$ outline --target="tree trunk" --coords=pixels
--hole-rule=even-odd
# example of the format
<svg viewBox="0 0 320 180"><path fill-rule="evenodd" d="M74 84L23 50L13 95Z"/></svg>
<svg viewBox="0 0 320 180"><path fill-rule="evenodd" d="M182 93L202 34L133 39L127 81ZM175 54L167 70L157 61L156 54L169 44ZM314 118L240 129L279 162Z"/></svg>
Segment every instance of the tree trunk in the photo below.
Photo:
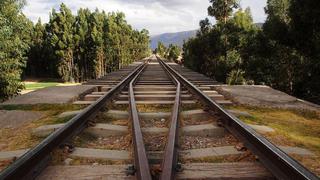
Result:
<svg viewBox="0 0 320 180"><path fill-rule="evenodd" d="M223 30L225 35L224 42L224 59L226 63L227 61L227 43L228 39L226 31L227 18L228 18L227 10L228 0L225 0L224 13L224 26Z"/></svg>

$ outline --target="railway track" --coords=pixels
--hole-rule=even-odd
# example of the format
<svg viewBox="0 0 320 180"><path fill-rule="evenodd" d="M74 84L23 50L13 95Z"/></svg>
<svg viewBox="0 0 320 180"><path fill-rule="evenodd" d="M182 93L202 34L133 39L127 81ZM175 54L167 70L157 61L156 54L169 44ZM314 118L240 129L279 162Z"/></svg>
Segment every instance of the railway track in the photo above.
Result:
<svg viewBox="0 0 320 180"><path fill-rule="evenodd" d="M98 86L97 91L87 95L75 104L89 104L84 110L69 121L61 128L55 131L37 146L18 159L0 174L0 179L65 179L72 178L79 179L106 178L125 179L134 177L138 179L269 179L319 179L301 165L246 125L223 109L222 105L230 103L210 87L217 82L177 65L154 56L144 61L135 64L104 78L87 83ZM65 159L70 159L75 163L65 165Z"/></svg>

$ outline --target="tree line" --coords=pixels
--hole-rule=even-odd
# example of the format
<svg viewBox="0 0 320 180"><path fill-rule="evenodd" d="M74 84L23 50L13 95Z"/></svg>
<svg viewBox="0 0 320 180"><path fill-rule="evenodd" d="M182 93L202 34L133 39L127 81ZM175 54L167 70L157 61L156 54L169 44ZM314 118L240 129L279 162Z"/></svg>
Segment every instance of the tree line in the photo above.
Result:
<svg viewBox="0 0 320 180"><path fill-rule="evenodd" d="M58 11L54 9L49 14L50 18L48 23L42 23L40 19L35 25L22 13L22 9L25 4L25 0L4 0L0 2L0 78L0 100L4 100L16 94L24 88L21 78L27 76L40 77L57 78L64 82L82 82L91 79L96 79L106 75L106 73L113 71L144 57L151 53L149 46L149 32L144 29L140 31L134 29L126 22L124 13L118 12L107 13L99 10L91 11L88 9L79 9L74 16L71 11L66 5L62 3Z"/></svg>
<svg viewBox="0 0 320 180"><path fill-rule="evenodd" d="M249 8L245 9L241 9L237 0L210 0L210 5L207 10L209 16L213 17L218 21L215 25L211 24L208 18L200 21L200 29L195 37L186 42L183 47L183 60L185 65L192 69L212 77L221 82L232 84L265 84L295 96L306 99L313 102L320 103L320 26L320 7L317 0L268 0L265 9L267 16L266 22L261 27L253 22L251 13Z"/></svg>
<svg viewBox="0 0 320 180"><path fill-rule="evenodd" d="M182 50L178 45L170 44L167 48L162 42L158 42L157 47L154 51L154 53L158 54L160 56L172 61L174 61L178 63L179 56L181 55L182 51Z"/></svg>

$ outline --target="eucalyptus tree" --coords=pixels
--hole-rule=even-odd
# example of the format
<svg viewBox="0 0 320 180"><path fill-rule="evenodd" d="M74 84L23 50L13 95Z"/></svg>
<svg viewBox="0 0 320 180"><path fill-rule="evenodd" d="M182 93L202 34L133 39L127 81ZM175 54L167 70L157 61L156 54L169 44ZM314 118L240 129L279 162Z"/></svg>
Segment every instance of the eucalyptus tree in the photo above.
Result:
<svg viewBox="0 0 320 180"><path fill-rule="evenodd" d="M26 72L25 70L26 75L31 76L39 76L45 73L47 69L46 68L47 63L46 65L43 49L44 51L44 43L45 27L42 23L40 18L39 18L37 23L34 25L31 37L32 41L30 46L30 50L28 52L28 58Z"/></svg>
<svg viewBox="0 0 320 180"><path fill-rule="evenodd" d="M161 42L159 41L157 46L156 51L157 54L162 57L165 57L165 54L167 50L166 49L165 45Z"/></svg>
<svg viewBox="0 0 320 180"><path fill-rule="evenodd" d="M226 25L229 18L232 14L234 9L238 8L239 6L238 0L210 0L211 6L208 7L207 12L208 10L208 15L211 16L215 17L216 20L222 25L222 29L224 33L224 38L223 36L224 42L224 53L225 61L227 60L228 40L228 34L226 31Z"/></svg>
<svg viewBox="0 0 320 180"><path fill-rule="evenodd" d="M290 23L289 23L293 41L294 48L298 50L304 57L303 62L303 73L297 75L303 78L302 79L301 83L297 84L297 88L296 93L307 99L319 104L320 102L320 41L320 10L319 1L315 0L306 0L302 1L296 0L291 0L291 5L289 11Z"/></svg>
<svg viewBox="0 0 320 180"><path fill-rule="evenodd" d="M104 24L104 18L107 16L103 13L100 13L98 9L97 9L92 13L90 14L89 19L88 39L87 43L88 51L86 52L90 61L90 66L91 78L94 79L98 78L104 75L105 73L105 62L104 41L104 36L103 32Z"/></svg>
<svg viewBox="0 0 320 180"><path fill-rule="evenodd" d="M75 69L74 61L73 57L74 49L73 27L75 19L70 10L63 2L60 6L59 12L57 12L53 8L48 25L48 29L49 39L51 45L54 50L55 55L57 59L57 71L62 80L66 82L70 81L74 81Z"/></svg>
<svg viewBox="0 0 320 180"><path fill-rule="evenodd" d="M165 57L170 60L177 62L178 59L181 54L181 48L179 46L171 44L169 44L169 48L168 46Z"/></svg>
<svg viewBox="0 0 320 180"><path fill-rule="evenodd" d="M245 78L236 76L245 76L245 67L243 67L244 59L247 55L246 47L251 41L257 31L256 27L253 23L252 17L249 9L243 10L241 9L234 13L232 18L230 18L224 26L226 30L223 33L221 22L211 27L209 22L204 20L199 23L201 27L196 37L186 42L183 48L183 60L185 65L199 72L205 73L205 74L214 78L219 81L225 82L229 76L229 82L234 82L238 83L240 78L242 80ZM225 51L224 44L224 33L227 32L229 36L227 52Z"/></svg>
<svg viewBox="0 0 320 180"><path fill-rule="evenodd" d="M232 14L234 9L239 7L239 5L238 0L210 0L211 5L208 8L208 15L211 16L215 17L215 19L224 23L225 25Z"/></svg>
<svg viewBox="0 0 320 180"><path fill-rule="evenodd" d="M79 72L78 77L80 82L88 79L90 79L89 66L90 60L88 57L88 49L89 49L88 45L89 27L89 18L91 14L90 10L88 9L81 9L83 8L79 9L76 18L75 16L74 35L74 42L75 46L74 51L74 58L75 64L78 68Z"/></svg>

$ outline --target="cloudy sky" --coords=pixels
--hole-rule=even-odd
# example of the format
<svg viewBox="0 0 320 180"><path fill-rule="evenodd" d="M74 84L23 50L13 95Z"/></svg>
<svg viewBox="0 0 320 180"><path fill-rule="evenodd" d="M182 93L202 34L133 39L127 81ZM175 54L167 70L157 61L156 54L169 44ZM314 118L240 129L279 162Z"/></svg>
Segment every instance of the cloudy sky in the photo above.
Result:
<svg viewBox="0 0 320 180"><path fill-rule="evenodd" d="M105 10L106 12L115 11L121 11L125 13L127 21L135 28L140 30L144 28L148 29L151 35L160 34L160 33L184 31L197 29L199 21L207 16L207 8L209 5L209 0L27 0L27 5L23 11L32 21L36 22L39 17L41 18L43 22L48 22L50 12L52 8L58 9L61 2L65 3L75 14L78 8L88 8L93 10L97 7L101 10ZM264 22L266 17L264 9L267 0L240 0L242 8L250 7L255 22Z"/></svg>

